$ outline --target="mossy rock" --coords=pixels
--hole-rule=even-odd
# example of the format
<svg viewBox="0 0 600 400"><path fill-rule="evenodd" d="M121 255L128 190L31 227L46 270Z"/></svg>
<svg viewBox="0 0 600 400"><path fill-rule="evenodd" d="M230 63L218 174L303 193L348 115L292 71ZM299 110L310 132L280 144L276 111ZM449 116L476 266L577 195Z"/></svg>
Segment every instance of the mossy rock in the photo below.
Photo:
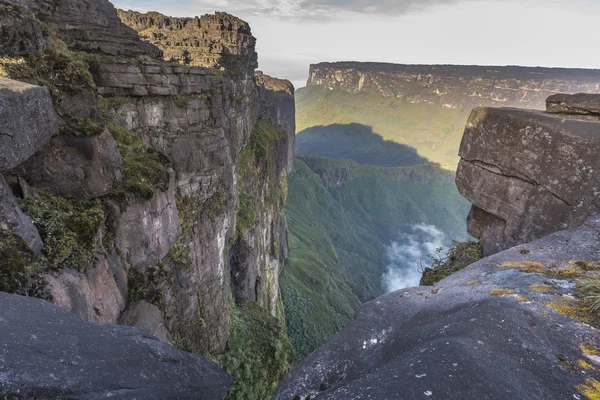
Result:
<svg viewBox="0 0 600 400"><path fill-rule="evenodd" d="M438 249L435 255L430 255L432 262L431 267L425 269L419 285L426 286L432 286L447 277L465 268L471 264L483 258L483 251L481 245L477 242L468 241L466 242L456 242L445 255L442 249Z"/></svg>
<svg viewBox="0 0 600 400"><path fill-rule="evenodd" d="M215 358L216 362L226 371L234 376L234 381L227 398L236 400L265 399L270 397L274 391L280 379L291 367L293 360L293 350L284 326L257 303L252 301L248 301L237 305L232 302L231 306L230 335L226 353Z"/></svg>
<svg viewBox="0 0 600 400"><path fill-rule="evenodd" d="M93 266L95 261L96 241L98 230L105 220L105 214L102 204L99 200L87 201L78 201L62 198L45 191L40 190L35 197L20 200L20 205L25 213L37 228L44 243L41 255L46 258L49 266L60 268L70 268L80 271L84 271Z"/></svg>
<svg viewBox="0 0 600 400"><path fill-rule="evenodd" d="M88 137L100 135L104 130L104 126L98 122L93 120L90 118L84 118L72 117L70 116L65 118L65 125L62 126L59 131L60 135L69 136Z"/></svg>
<svg viewBox="0 0 600 400"><path fill-rule="evenodd" d="M166 164L158 153L152 151L146 148L140 138L133 132L127 130L109 121L107 125L115 140L121 156L121 171L123 175L123 181L115 191L115 194L125 196L131 194L142 197L148 200L152 199L157 189L165 190L168 188L170 176Z"/></svg>

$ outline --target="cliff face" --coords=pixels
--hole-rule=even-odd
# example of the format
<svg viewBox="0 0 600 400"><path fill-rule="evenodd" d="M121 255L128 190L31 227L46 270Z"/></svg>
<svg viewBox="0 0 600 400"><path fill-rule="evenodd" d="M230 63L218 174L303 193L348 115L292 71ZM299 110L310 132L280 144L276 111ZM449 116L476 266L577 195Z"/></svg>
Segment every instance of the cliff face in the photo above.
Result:
<svg viewBox="0 0 600 400"><path fill-rule="evenodd" d="M432 287L419 286L390 293L363 305L352 322L294 368L277 389L273 399L307 399L387 398L534 399L595 398L600 386L598 347L600 343L598 303L600 272L600 235L598 161L600 95L552 95L548 100L548 112L503 108L476 108L469 119L461 146L461 160L456 179L459 191L474 204L468 222L470 233L481 240L486 257L447 277Z"/></svg>
<svg viewBox="0 0 600 400"><path fill-rule="evenodd" d="M258 67L258 56L255 50L256 39L252 35L248 24L228 14L218 12L214 15L205 15L201 17L187 18L170 17L154 12L142 14L138 12L119 10L118 14L123 23L137 31L144 40L155 45L163 50L165 59L180 61L187 65L202 66L221 69L252 71Z"/></svg>
<svg viewBox="0 0 600 400"><path fill-rule="evenodd" d="M461 160L457 173L457 186L461 192L473 205L468 221L469 232L480 240L487 255L539 238L555 231L577 227L590 216L600 212L600 181L596 172L600 166L596 155L600 148L600 120L597 115L600 96L586 95L559 95L548 98L548 112L490 108L479 108L474 110L469 118L459 153Z"/></svg>
<svg viewBox="0 0 600 400"><path fill-rule="evenodd" d="M600 93L600 72L594 70L512 67L457 66L447 65L408 65L373 63L340 62L315 64L310 66L308 86L321 86L331 90L340 90L352 93L372 93L384 96L401 98L411 103L433 104L452 109L468 109L478 106L501 106L542 109L546 98L555 93Z"/></svg>
<svg viewBox="0 0 600 400"><path fill-rule="evenodd" d="M202 354L223 354L230 337L229 322L239 305L251 300L259 304L279 335L283 329L275 317L279 317L278 276L287 252L287 229L282 211L287 195L287 174L292 170L294 133L294 91L290 83L253 72L256 65L255 41L246 23L223 13L198 19L196 28L209 34L218 68L189 67L148 58L163 54L157 47L139 40L134 31L120 23L113 5L104 0L84 1L58 1L53 2L3 3L0 14L25 18L35 27L14 35L15 43L33 43L33 39L48 39L37 46L12 45L2 62L0 89L0 171L4 176L0 205L1 251L4 256L0 290L45 298L87 321L133 325L179 347ZM225 44L243 42L245 54L230 52ZM145 57L133 60L120 55Z"/></svg>

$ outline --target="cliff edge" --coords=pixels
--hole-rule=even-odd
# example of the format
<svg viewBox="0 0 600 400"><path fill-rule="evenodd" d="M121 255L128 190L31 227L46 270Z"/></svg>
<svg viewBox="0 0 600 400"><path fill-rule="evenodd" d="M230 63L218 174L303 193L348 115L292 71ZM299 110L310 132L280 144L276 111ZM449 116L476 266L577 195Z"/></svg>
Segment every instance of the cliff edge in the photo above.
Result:
<svg viewBox="0 0 600 400"><path fill-rule="evenodd" d="M390 293L364 305L351 323L285 376L273 399L338 399L357 398L390 399L458 398L463 399L593 399L598 397L600 385L598 286L600 279L600 228L595 154L600 133L597 117L597 95L559 95L548 98L549 113L512 109L481 108L474 110L467 125L461 148L462 161L457 174L457 183L463 194L475 204L468 221L471 233L479 237L488 256L430 287L421 286Z"/></svg>

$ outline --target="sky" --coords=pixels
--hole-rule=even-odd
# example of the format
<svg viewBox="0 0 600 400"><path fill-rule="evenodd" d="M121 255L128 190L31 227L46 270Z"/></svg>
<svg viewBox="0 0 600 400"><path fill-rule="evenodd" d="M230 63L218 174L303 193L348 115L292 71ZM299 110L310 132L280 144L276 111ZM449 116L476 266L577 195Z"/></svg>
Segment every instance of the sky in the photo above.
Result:
<svg viewBox="0 0 600 400"><path fill-rule="evenodd" d="M177 1L155 0L112 0L116 7L141 11L157 11L170 16L196 16L217 11L229 12L249 22L257 42L259 69L270 75L291 80L298 89L306 84L309 65L317 62L350 61L367 61L415 64L508 65L591 68L600 68L600 0L396 0L367 1L363 0L192 0Z"/></svg>

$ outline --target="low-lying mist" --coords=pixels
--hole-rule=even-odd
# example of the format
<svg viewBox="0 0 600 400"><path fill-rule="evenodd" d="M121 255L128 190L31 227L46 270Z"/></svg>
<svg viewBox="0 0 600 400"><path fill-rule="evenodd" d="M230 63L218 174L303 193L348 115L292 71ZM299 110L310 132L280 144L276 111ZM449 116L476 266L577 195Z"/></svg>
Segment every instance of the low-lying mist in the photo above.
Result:
<svg viewBox="0 0 600 400"><path fill-rule="evenodd" d="M414 286L418 286L421 278L421 267L427 267L431 263L428 256L434 254L436 250L441 247L447 249L453 244L447 235L435 226L421 223L407 227L406 231L399 234L398 240L391 243L387 248L389 263L387 267L387 272L383 274L382 279L383 290L387 293L401 289Z"/></svg>

